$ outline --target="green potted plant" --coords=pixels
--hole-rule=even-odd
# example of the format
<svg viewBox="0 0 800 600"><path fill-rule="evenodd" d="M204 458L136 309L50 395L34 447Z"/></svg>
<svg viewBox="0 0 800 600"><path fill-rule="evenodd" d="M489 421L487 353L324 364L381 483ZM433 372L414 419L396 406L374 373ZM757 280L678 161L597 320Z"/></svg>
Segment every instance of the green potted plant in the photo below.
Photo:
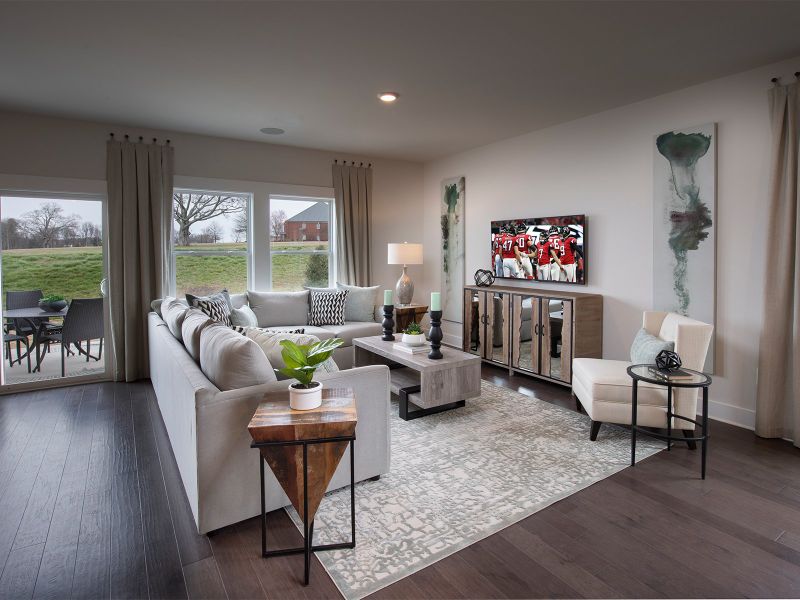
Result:
<svg viewBox="0 0 800 600"><path fill-rule="evenodd" d="M415 322L411 322L404 330L402 338L402 342L410 346L420 346L426 344L426 338L419 324Z"/></svg>
<svg viewBox="0 0 800 600"><path fill-rule="evenodd" d="M63 310L68 305L64 297L64 296L56 294L48 294L40 299L38 303L39 308L47 312L55 312Z"/></svg>
<svg viewBox="0 0 800 600"><path fill-rule="evenodd" d="M314 373L321 364L330 358L334 350L342 345L344 341L338 337L309 344L299 345L290 340L283 340L279 343L283 349L281 353L285 366L274 371L297 381L289 385L290 399L290 408L297 410L309 410L319 407L322 401L322 392L323 386L321 382L313 380Z"/></svg>

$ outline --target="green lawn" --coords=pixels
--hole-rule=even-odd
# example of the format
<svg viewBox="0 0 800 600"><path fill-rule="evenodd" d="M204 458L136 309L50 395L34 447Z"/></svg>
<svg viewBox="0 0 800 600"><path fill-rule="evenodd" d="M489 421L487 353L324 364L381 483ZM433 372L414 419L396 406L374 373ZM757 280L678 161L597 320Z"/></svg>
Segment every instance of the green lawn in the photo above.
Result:
<svg viewBox="0 0 800 600"><path fill-rule="evenodd" d="M3 291L42 289L45 294L59 294L69 299L99 297L103 270L101 249L97 247L73 248L6 250L2 254ZM179 255L176 259L176 286L179 296L188 291L198 294L210 293L225 288L235 293L247 291L247 260L245 256L215 256ZM324 281L308 282L306 276L306 268L311 255L276 255L273 261L273 290L297 290L308 284L322 285ZM286 242L272 244L274 250L312 250L323 244L319 242ZM246 244L193 245L187 249L200 251L211 249L246 250Z"/></svg>

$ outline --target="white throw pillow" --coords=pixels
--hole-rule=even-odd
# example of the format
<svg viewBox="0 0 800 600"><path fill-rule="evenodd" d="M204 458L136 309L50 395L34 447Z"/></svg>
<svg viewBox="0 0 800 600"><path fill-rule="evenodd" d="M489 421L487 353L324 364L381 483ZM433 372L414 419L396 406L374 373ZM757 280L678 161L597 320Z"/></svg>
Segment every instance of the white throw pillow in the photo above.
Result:
<svg viewBox="0 0 800 600"><path fill-rule="evenodd" d="M200 336L203 329L214 321L211 318L199 309L193 308L187 311L181 327L183 343L187 351L197 363L199 362L200 354Z"/></svg>
<svg viewBox="0 0 800 600"><path fill-rule="evenodd" d="M232 326L249 327L258 327L258 320L254 312L249 306L244 305L240 308L232 308L230 316Z"/></svg>
<svg viewBox="0 0 800 600"><path fill-rule="evenodd" d="M321 341L314 335L283 332L273 332L258 328L245 328L240 332L245 336L254 341L263 351L273 368L278 369L282 368L286 366L282 356L283 347L279 344L283 340L290 340L298 345L303 345L315 343ZM318 367L318 372L335 372L339 370L332 357Z"/></svg>
<svg viewBox="0 0 800 600"><path fill-rule="evenodd" d="M223 391L242 388L277 381L276 376L265 354L254 341L219 323L212 323L200 332L200 368L210 381Z"/></svg>
<svg viewBox="0 0 800 600"><path fill-rule="evenodd" d="M250 307L256 315L259 327L286 326L302 326L308 324L308 291L294 292L262 292L248 291L247 296Z"/></svg>
<svg viewBox="0 0 800 600"><path fill-rule="evenodd" d="M166 297L162 303L161 307L162 317L173 336L177 339L182 341L182 333L181 329L188 307L173 297Z"/></svg>

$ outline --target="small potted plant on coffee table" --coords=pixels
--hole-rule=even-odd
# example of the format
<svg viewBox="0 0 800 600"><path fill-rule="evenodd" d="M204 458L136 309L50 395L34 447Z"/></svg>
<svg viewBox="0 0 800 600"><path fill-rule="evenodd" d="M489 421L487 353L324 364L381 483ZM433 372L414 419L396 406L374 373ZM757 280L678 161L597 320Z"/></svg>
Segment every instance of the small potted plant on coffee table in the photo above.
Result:
<svg viewBox="0 0 800 600"><path fill-rule="evenodd" d="M289 386L290 400L290 408L297 410L309 410L319 407L322 402L322 392L323 386L321 382L313 380L314 373L321 364L330 358L334 350L342 345L344 341L338 337L310 344L299 345L290 340L283 340L279 343L283 348L281 355L286 366L275 371L296 381Z"/></svg>
<svg viewBox="0 0 800 600"><path fill-rule="evenodd" d="M403 333L402 342L410 346L420 346L426 344L426 338L419 324L415 322L411 322L406 328Z"/></svg>

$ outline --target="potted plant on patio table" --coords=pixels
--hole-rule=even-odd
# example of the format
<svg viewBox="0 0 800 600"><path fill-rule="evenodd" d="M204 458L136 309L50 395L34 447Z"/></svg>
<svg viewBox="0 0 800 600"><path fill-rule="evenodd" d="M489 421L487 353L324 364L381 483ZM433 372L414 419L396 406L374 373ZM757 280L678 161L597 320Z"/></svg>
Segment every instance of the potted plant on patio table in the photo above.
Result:
<svg viewBox="0 0 800 600"><path fill-rule="evenodd" d="M322 392L323 386L321 382L313 380L314 373L319 366L331 357L333 351L345 342L339 338L333 338L309 344L299 345L290 340L283 340L279 343L283 348L281 355L286 366L275 371L296 381L289 386L290 400L290 407L295 410L309 410L319 407L322 402Z"/></svg>

